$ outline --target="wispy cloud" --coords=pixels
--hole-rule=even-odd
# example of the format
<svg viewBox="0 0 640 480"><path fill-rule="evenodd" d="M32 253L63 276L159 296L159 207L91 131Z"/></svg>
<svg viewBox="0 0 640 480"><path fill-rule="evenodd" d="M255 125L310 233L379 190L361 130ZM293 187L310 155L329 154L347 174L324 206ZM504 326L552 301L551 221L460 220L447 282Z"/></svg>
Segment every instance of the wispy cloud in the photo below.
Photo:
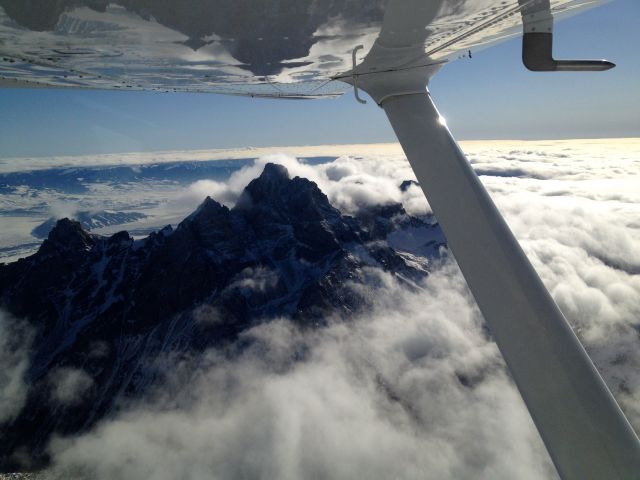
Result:
<svg viewBox="0 0 640 480"><path fill-rule="evenodd" d="M57 404L63 406L72 406L80 404L86 397L94 382L91 376L86 372L80 369L67 367L62 367L54 369L49 375L48 378L50 386L50 396L52 401Z"/></svg>
<svg viewBox="0 0 640 480"><path fill-rule="evenodd" d="M0 424L9 422L19 414L23 407L26 400L28 388L25 380L25 376L29 366L29 351L33 335L31 327L25 322L14 318L4 312L0 311Z"/></svg>

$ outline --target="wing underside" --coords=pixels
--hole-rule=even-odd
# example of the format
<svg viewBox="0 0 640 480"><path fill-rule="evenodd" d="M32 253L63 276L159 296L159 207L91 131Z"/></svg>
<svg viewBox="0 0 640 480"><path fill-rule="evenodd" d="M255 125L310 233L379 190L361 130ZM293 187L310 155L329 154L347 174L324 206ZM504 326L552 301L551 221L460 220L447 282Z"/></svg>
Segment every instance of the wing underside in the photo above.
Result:
<svg viewBox="0 0 640 480"><path fill-rule="evenodd" d="M379 36L387 4L385 0L307 0L190 0L185 2L136 0L75 0L47 1L0 0L0 87L38 87L195 92L282 98L315 98L334 97L345 92L349 86L333 79L352 68L351 53L358 44L365 47L359 52L363 58ZM427 24L417 27L430 62L446 62L467 56L469 51L485 47L520 33L522 0L435 0L427 4L438 12ZM600 2L584 0L559 0L551 2L554 16L569 14Z"/></svg>

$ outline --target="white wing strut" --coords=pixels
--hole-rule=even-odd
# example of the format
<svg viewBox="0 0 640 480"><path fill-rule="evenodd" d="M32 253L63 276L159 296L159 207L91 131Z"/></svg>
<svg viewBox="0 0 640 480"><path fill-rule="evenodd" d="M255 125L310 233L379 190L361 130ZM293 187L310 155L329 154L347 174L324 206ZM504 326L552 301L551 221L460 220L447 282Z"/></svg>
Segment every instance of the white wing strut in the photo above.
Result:
<svg viewBox="0 0 640 480"><path fill-rule="evenodd" d="M380 102L386 113L423 190L444 231L450 247L502 353L539 432L561 477L566 480L607 479L640 479L640 445L637 437L580 343L546 289L456 142L444 124L428 93L422 93L388 95Z"/></svg>

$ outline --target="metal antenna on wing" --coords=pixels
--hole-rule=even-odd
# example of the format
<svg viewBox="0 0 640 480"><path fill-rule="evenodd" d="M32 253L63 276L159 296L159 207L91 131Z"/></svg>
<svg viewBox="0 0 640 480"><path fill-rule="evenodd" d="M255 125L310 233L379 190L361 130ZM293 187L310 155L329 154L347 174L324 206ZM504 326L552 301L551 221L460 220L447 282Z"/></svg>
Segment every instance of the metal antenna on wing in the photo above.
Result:
<svg viewBox="0 0 640 480"><path fill-rule="evenodd" d="M604 71L615 67L614 63L604 60L557 60L553 58L553 18L549 0L541 0L531 3L524 0L518 0L523 10L521 10L523 25L522 61L527 69L538 72L545 71Z"/></svg>

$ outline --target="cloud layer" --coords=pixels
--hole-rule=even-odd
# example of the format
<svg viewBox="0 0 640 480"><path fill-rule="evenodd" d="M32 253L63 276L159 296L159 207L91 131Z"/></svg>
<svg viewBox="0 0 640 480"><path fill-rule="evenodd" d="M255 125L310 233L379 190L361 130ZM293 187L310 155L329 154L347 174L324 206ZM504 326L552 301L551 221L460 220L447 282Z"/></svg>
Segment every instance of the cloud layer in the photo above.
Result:
<svg viewBox="0 0 640 480"><path fill-rule="evenodd" d="M410 291L382 272L371 270L371 286L352 285L373 300L373 309L355 319L330 318L328 328L300 332L285 318L245 332L247 349L230 352L210 351L196 358L161 358L168 376L151 396L126 406L121 413L80 437L55 439L50 446L55 461L50 474L61 479L76 475L97 479L304 478L379 478L542 479L557 478L541 441L472 300L454 260L446 257L417 291ZM564 142L469 144L464 149L540 275L585 346L633 425L640 431L640 238L640 153L623 142ZM347 213L372 205L400 202L414 215L430 211L419 187L398 188L402 181L415 178L401 154L369 152L360 156L343 156L330 163L315 165L287 154L272 154L233 174L227 183L202 180L172 198L171 207L189 209L208 195L231 206L245 185L270 161L285 165L291 174L315 180L334 205ZM254 271L237 278L237 288L268 289L273 279L269 271ZM217 310L201 309L196 321L221 322Z"/></svg>
<svg viewBox="0 0 640 480"><path fill-rule="evenodd" d="M412 478L541 479L550 477L552 468L522 402L512 386L495 345L484 336L481 319L453 262L449 260L417 292L409 292L384 272L372 271L377 287L352 286L371 298L375 305L373 311L348 324L336 317L327 329L302 332L285 319L254 328L244 334L252 347L229 356L212 350L203 358L167 362L172 368L166 383L152 398L79 438L57 440L51 445L57 463L52 471L61 478L73 475L102 479L299 478Z"/></svg>

